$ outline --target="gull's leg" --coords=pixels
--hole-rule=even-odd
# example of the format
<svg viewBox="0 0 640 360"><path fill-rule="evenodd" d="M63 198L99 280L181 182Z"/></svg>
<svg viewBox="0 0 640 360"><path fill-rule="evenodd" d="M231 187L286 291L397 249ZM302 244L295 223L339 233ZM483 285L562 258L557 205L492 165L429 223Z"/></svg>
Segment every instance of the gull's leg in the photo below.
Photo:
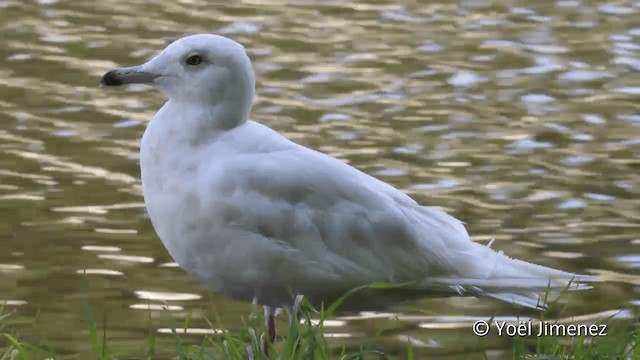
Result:
<svg viewBox="0 0 640 360"><path fill-rule="evenodd" d="M275 318L275 313L274 309L268 306L264 306L264 311L265 323L268 334L263 337L262 345L264 354L268 357L269 351L267 340L271 343L275 342L276 337Z"/></svg>
<svg viewBox="0 0 640 360"><path fill-rule="evenodd" d="M265 307L265 312L266 324L269 335L269 338L272 343L274 342L276 338L275 317L275 310L269 307Z"/></svg>

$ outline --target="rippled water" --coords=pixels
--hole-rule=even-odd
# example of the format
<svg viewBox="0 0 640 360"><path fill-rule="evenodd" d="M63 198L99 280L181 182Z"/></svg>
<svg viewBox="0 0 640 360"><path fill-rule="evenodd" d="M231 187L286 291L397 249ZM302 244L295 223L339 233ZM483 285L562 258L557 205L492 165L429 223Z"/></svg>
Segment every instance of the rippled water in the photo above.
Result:
<svg viewBox="0 0 640 360"><path fill-rule="evenodd" d="M246 1L239 5L212 5L206 1L113 1L96 2L0 0L0 301L20 315L37 318L38 326L18 328L24 340L47 338L60 353L88 356L90 349L83 312L84 303L92 305L98 324L106 317L111 347L142 355L149 331L157 331L159 349L168 357L173 339L166 329L172 316L181 321L193 310L191 325L195 340L209 327L203 317L219 317L229 329L238 329L251 307L214 294L174 266L151 228L142 203L137 160L138 138L163 99L156 91L134 86L114 91L97 87L99 76L113 67L141 63L176 38L193 32L217 32L245 43L258 74L258 97L251 116L303 144L330 153L408 192L423 204L439 206L466 222L474 239L483 242L496 238L494 246L513 256L572 271L601 275L607 281L593 290L566 297L568 308L557 316L569 322L572 315L589 322L611 316L637 317L640 285L640 37L640 1L433 1L419 5L409 1ZM471 335L470 323L493 314L508 319L538 315L485 299L428 299L400 308L396 314L368 313L338 317L326 327L336 343L374 343L392 353L403 354L408 336L420 352L477 357L478 339ZM509 339L490 338L491 357L508 356Z"/></svg>

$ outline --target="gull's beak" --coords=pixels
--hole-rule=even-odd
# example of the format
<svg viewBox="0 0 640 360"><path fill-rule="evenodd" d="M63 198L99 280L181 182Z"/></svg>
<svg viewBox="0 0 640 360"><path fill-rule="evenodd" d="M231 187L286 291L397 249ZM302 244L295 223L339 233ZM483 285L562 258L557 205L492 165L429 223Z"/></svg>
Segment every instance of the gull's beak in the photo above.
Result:
<svg viewBox="0 0 640 360"><path fill-rule="evenodd" d="M142 65L136 66L115 69L108 72L101 78L100 85L107 86L118 86L126 84L152 84L159 75L144 70Z"/></svg>

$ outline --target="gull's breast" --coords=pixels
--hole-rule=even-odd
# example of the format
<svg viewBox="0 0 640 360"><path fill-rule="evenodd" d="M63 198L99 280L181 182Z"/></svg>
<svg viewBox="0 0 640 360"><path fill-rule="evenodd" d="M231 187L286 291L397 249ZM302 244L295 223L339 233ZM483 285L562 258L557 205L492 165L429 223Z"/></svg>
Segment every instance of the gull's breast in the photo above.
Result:
<svg viewBox="0 0 640 360"><path fill-rule="evenodd" d="M152 132L146 131L141 146L140 164L143 191L146 208L156 233L171 256L181 268L219 292L250 301L255 291L253 281L242 281L247 278L246 272L233 269L238 264L251 264L255 254L250 236L233 225L241 214L237 206L225 200L234 189L225 181L224 170L214 154L216 150L209 146L198 148L183 148L183 144L172 144L170 138L163 139L153 132L153 127Z"/></svg>

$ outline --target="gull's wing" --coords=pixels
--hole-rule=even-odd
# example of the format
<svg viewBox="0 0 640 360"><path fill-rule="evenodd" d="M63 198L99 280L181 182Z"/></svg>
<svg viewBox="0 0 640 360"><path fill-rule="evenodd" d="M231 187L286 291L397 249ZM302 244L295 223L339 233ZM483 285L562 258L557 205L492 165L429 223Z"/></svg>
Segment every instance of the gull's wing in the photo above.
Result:
<svg viewBox="0 0 640 360"><path fill-rule="evenodd" d="M260 151L230 156L222 163L216 162L221 169L213 182L216 186L216 213L236 213L223 226L241 231L246 244L239 241L234 245L238 252L259 251L272 260L272 265L268 266L271 279L289 280L288 287L304 287L310 279L346 290L372 282L405 282L428 277L456 273L449 254L454 248L462 249L472 244L462 224L454 218L434 209L422 207L402 192L334 158L295 144L291 144L270 152ZM280 267L274 263L287 264Z"/></svg>
<svg viewBox="0 0 640 360"><path fill-rule="evenodd" d="M576 275L510 258L472 241L460 221L436 209L421 206L400 191L334 158L290 142L275 133L262 131L259 135L268 137L215 163L218 169L207 184L215 184L215 189L205 188L206 193L216 193L216 201L210 214L220 225L212 227L218 238L226 238L225 251L219 255L226 263L243 264L250 262L252 266L237 269L224 283L237 283L240 289L254 286L258 300L276 305L285 301L280 296L288 289L307 295L315 294L319 297L339 295L355 287L375 282L412 283L409 291L449 291L487 296L531 307L539 307L537 292L565 287ZM257 151L249 151L256 146L262 147ZM244 144L252 144L249 138Z"/></svg>

